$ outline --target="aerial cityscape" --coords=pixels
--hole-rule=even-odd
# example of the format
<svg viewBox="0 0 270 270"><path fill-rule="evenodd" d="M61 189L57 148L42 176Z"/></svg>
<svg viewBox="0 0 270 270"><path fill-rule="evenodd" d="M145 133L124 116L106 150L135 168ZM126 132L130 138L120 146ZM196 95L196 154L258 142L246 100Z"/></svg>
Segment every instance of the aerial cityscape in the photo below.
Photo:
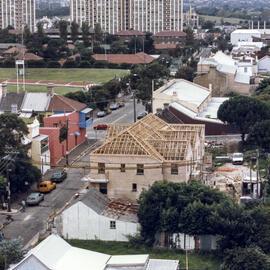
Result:
<svg viewBox="0 0 270 270"><path fill-rule="evenodd" d="M270 270L270 0L264 0L0 0L0 270L229 270Z"/></svg>

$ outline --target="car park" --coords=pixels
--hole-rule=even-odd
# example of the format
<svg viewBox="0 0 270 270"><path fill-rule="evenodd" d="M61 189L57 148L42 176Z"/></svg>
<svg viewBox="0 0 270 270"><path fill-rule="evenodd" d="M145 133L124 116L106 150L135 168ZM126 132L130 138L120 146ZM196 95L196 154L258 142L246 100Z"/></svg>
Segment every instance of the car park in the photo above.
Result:
<svg viewBox="0 0 270 270"><path fill-rule="evenodd" d="M108 129L108 125L106 124L99 124L93 127L95 131L96 130L107 130Z"/></svg>
<svg viewBox="0 0 270 270"><path fill-rule="evenodd" d="M97 112L97 117L104 117L108 114L104 111L101 111Z"/></svg>
<svg viewBox="0 0 270 270"><path fill-rule="evenodd" d="M63 182L67 177L67 172L63 170L64 171L60 171L54 172L51 178L51 181L57 183Z"/></svg>
<svg viewBox="0 0 270 270"><path fill-rule="evenodd" d="M56 184L53 182L49 180L47 180L40 182L38 185L38 191L41 193L48 193L55 189L56 188Z"/></svg>
<svg viewBox="0 0 270 270"><path fill-rule="evenodd" d="M26 199L26 203L28 206L32 206L39 205L40 202L44 200L44 194L38 192L34 192L30 194Z"/></svg>
<svg viewBox="0 0 270 270"><path fill-rule="evenodd" d="M139 113L137 117L138 120L143 118L144 117L148 114L145 110L144 112Z"/></svg>

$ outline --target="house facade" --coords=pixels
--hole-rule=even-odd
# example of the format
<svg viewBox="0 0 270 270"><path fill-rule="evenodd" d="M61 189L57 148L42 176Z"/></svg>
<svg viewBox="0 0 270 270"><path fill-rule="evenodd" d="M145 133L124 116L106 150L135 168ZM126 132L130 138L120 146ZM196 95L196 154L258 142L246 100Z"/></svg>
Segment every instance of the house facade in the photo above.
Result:
<svg viewBox="0 0 270 270"><path fill-rule="evenodd" d="M108 195L109 198L123 198L135 201L143 190L149 188L154 182L164 180L174 182L186 182L192 177L199 174L201 161L204 155L204 126L197 126L197 129L193 126L170 125L165 122L153 114L150 114L131 126L111 126L105 143L90 154L90 173L88 177L91 186Z"/></svg>
<svg viewBox="0 0 270 270"><path fill-rule="evenodd" d="M66 239L98 240L107 241L129 241L128 236L135 236L139 231L139 225L137 215L138 206L127 201L113 200L109 200L106 196L95 189L90 189L87 193L83 195L70 206L61 213L56 219L56 226L59 234L63 236Z"/></svg>
<svg viewBox="0 0 270 270"><path fill-rule="evenodd" d="M81 113L76 111L69 113L61 113L50 116L43 119L44 125L40 130L41 134L49 136L50 143L51 161L51 165L54 166L72 150L78 146L86 141L86 128L87 126L86 121L81 121Z"/></svg>

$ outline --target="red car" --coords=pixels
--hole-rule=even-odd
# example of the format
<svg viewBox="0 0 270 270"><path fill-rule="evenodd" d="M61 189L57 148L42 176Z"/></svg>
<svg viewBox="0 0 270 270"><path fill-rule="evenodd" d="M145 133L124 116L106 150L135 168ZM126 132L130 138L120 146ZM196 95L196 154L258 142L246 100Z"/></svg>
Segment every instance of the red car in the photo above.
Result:
<svg viewBox="0 0 270 270"><path fill-rule="evenodd" d="M96 130L107 130L108 129L108 125L106 124L99 124L93 127L95 131Z"/></svg>

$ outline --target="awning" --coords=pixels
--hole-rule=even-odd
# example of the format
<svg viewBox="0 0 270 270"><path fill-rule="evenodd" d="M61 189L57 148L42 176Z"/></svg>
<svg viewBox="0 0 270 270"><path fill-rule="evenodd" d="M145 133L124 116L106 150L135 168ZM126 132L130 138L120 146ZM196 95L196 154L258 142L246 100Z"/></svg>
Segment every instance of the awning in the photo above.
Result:
<svg viewBox="0 0 270 270"><path fill-rule="evenodd" d="M99 184L102 183L107 183L110 181L107 179L94 179L86 176L82 178L81 181L86 182Z"/></svg>
<svg viewBox="0 0 270 270"><path fill-rule="evenodd" d="M90 108L86 108L80 112L82 112L82 113L86 114L94 110Z"/></svg>
<svg viewBox="0 0 270 270"><path fill-rule="evenodd" d="M32 111L31 113L27 112L23 112L21 113L20 113L19 117L22 118L31 118L32 116Z"/></svg>

